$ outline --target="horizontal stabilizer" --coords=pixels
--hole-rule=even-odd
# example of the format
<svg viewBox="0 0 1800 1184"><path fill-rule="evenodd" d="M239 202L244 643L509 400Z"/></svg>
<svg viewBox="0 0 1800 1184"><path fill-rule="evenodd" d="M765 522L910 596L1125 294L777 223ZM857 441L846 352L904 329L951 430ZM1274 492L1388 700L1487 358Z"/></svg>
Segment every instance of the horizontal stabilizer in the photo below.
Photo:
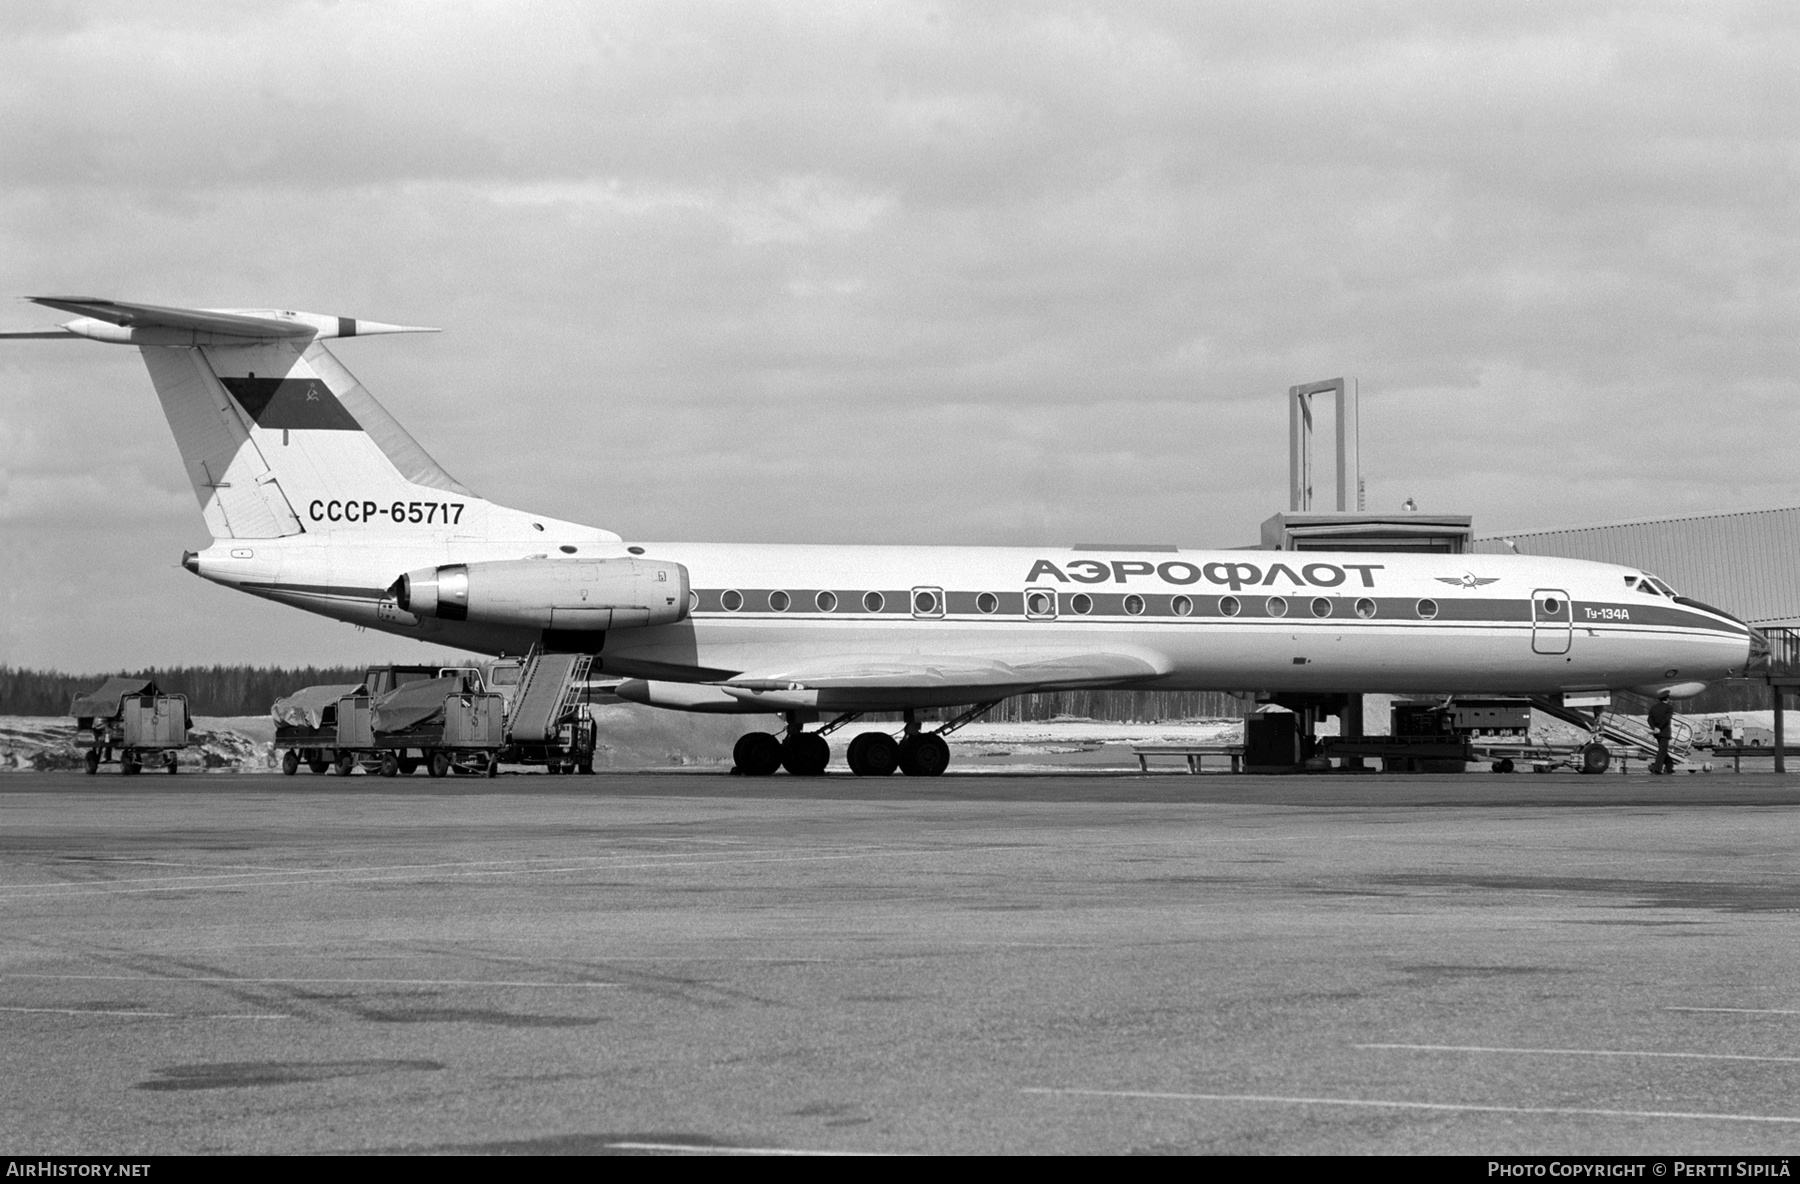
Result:
<svg viewBox="0 0 1800 1184"><path fill-rule="evenodd" d="M84 297L27 297L34 303L80 315L57 329L0 333L0 337L29 337L50 338L74 336L110 343L152 346L248 345L258 341L317 339L437 331L433 329L286 310L264 309L185 309Z"/></svg>

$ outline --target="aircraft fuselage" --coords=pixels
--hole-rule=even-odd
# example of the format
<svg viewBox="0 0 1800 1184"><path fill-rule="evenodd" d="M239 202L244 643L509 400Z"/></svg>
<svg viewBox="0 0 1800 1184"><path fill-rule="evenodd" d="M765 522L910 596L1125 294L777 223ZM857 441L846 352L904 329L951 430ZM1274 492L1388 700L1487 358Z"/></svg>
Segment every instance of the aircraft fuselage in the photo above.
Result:
<svg viewBox="0 0 1800 1184"><path fill-rule="evenodd" d="M782 671L841 656L948 659L996 653L1104 651L1143 659L1131 677L1096 679L1087 686L1286 692L1557 692L1703 682L1742 673L1751 655L1751 630L1731 617L1648 590L1634 568L1556 558L1486 555L971 547L569 542L554 534L526 545L447 540L412 546L393 539L368 547L335 536L328 546L302 538L220 544L199 555L194 567L209 579L355 624L475 652L520 654L542 639L536 631L413 616L396 609L387 588L405 570L447 563L543 556L618 557L633 553L686 566L692 589L688 618L674 625L608 631L601 646L600 665L609 675L690 683L718 682L751 670L779 683ZM756 691L763 709L857 710L935 705L929 688L912 688L902 699L877 688L838 690L771 686ZM969 694L945 690L942 703L969 701Z"/></svg>

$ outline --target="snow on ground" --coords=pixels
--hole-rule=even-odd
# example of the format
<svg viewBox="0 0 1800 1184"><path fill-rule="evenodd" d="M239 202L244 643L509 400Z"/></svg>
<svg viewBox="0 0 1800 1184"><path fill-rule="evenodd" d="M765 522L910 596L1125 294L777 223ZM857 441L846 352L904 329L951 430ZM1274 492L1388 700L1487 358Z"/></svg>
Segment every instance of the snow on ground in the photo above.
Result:
<svg viewBox="0 0 1800 1184"><path fill-rule="evenodd" d="M189 747L180 753L179 764L184 771L215 769L242 771L265 771L273 767L270 752L274 722L267 717L194 717ZM80 768L90 740L90 733L77 731L73 718L0 716L0 773L25 771Z"/></svg>

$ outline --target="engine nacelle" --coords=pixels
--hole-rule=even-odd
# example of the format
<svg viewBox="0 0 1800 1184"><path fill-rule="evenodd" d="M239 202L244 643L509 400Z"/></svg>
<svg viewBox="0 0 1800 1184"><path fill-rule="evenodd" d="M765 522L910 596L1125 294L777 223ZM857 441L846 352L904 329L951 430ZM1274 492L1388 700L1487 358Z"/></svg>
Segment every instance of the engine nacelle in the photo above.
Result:
<svg viewBox="0 0 1800 1184"><path fill-rule="evenodd" d="M589 559L550 559L545 558L452 564L410 572L400 577L391 590L401 610L438 619L574 631L591 631L678 623L688 615L690 595L689 575L683 564L637 558Z"/></svg>

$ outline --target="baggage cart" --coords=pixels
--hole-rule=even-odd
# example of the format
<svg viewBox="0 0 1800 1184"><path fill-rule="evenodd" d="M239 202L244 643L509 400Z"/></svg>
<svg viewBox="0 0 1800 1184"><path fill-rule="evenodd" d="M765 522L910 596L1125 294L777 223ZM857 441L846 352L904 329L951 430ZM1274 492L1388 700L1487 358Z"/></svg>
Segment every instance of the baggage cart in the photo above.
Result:
<svg viewBox="0 0 1800 1184"><path fill-rule="evenodd" d="M337 762L340 742L338 723L339 703L365 696L363 684L335 684L303 688L275 702L271 710L276 725L274 745L277 750L285 749L281 763L282 771L288 775L296 774L303 763L313 774L326 774Z"/></svg>
<svg viewBox="0 0 1800 1184"><path fill-rule="evenodd" d="M504 701L499 694L467 691L450 694L443 702L441 713L435 718L401 730L375 733L375 743L385 750L377 768L382 776L393 776L408 770L401 762L417 751L431 777L442 777L452 773L497 775L501 750L504 745Z"/></svg>
<svg viewBox="0 0 1800 1184"><path fill-rule="evenodd" d="M162 694L149 679L112 678L92 693L75 697L71 709L79 730L89 731L92 739L84 759L85 772L95 775L102 764L117 762L122 775L137 775L146 764L161 764L171 775L178 771L179 752L188 746L189 719L185 695Z"/></svg>

